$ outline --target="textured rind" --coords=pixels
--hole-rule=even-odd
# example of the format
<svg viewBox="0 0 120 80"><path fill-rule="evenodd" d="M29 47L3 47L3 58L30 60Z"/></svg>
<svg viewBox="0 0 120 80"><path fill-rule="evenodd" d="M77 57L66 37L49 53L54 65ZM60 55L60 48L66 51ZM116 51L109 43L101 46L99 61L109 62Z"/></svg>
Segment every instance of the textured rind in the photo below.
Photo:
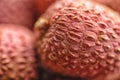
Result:
<svg viewBox="0 0 120 80"><path fill-rule="evenodd" d="M35 39L33 33L26 28L22 26L13 25L7 24L9 25L5 24L1 24L0 27L0 80L38 80L38 66L37 61L35 56L36 56L35 52L34 51L34 47Z"/></svg>
<svg viewBox="0 0 120 80"><path fill-rule="evenodd" d="M93 0L96 1L105 5L113 9L119 13L120 15L120 9L119 4L120 6L120 0Z"/></svg>
<svg viewBox="0 0 120 80"><path fill-rule="evenodd" d="M56 2L55 2L46 10L44 14L42 14L40 18L48 19L52 18L50 17L52 16L58 12L59 12L59 10L63 9L65 7L71 6L75 6L79 8L82 3L84 3L84 1L78 0L56 0ZM118 19L120 18L118 16L120 15L111 9L105 6L98 3L94 2L94 0L89 0L87 3L86 7L89 8L93 7L92 6L102 12L106 12L104 11L107 10L107 14L110 15L115 15L115 14L117 15L111 18ZM94 5L93 5L88 2L93 2ZM102 7L100 10L99 7ZM75 4L70 4L73 3ZM78 4L81 3L80 5ZM89 7L90 6L92 7Z"/></svg>
<svg viewBox="0 0 120 80"><path fill-rule="evenodd" d="M44 14L43 13L35 24L34 31L38 32L40 32L40 35L39 33L37 34L36 32L36 36L37 35L40 37L44 36L45 33L48 28L50 27L49 24L52 17L53 16L59 12L60 9L61 11L64 7L68 7L73 6L79 8L84 4L84 1L86 1L86 0L82 1L80 0L56 0L56 2L55 2L46 10ZM94 7L97 11L101 13L106 14L109 16L113 16L111 18L116 21L120 20L119 19L119 14L115 11L114 11L108 7L105 7L107 6L94 2L96 1L90 0L88 1L87 1L86 5L87 8L90 9L92 8L90 7ZM37 28L39 28L39 31L38 30ZM93 4L91 4L92 1ZM82 4L79 4L80 3Z"/></svg>
<svg viewBox="0 0 120 80"><path fill-rule="evenodd" d="M0 23L11 24L16 24L24 26L30 28L32 28L34 24L34 13L33 6L33 2L32 1L34 0L0 0Z"/></svg>
<svg viewBox="0 0 120 80"><path fill-rule="evenodd" d="M40 37L39 40L40 43L38 49L40 56L42 64L45 68L51 71L60 73L63 75L75 76L85 78L97 80L119 80L120 74L120 17L110 9L92 2L84 0L85 1L78 0L73 2L69 2L68 4L62 0L60 0L64 2L61 2L66 4L68 5L62 8L64 9L58 10L58 11L51 19L49 15L50 23L50 27L41 41ZM70 0L68 1L72 1L74 0ZM60 1L59 4L61 4Z"/></svg>

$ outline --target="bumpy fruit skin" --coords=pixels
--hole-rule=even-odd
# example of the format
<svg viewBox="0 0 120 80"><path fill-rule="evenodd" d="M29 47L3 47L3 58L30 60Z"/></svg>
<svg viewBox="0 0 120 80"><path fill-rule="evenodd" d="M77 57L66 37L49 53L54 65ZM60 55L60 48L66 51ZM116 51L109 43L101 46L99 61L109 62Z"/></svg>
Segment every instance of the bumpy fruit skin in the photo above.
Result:
<svg viewBox="0 0 120 80"><path fill-rule="evenodd" d="M93 0L96 1L105 5L115 10L116 11L118 11L120 15L120 9L119 4L120 6L120 0Z"/></svg>
<svg viewBox="0 0 120 80"><path fill-rule="evenodd" d="M41 23L39 25L37 24L35 28L39 34L40 35L38 43L38 51L43 67L48 70L59 73L63 75L67 75L76 77L80 77L85 78L89 80L119 80L120 74L120 18L118 14L106 7L97 3L85 0L75 0L77 1L71 0L60 0L62 1L58 1L59 5L65 4L66 5L61 8L62 9L56 10L55 14L51 15L52 17L49 16L44 19L42 16L42 22L37 22L37 23ZM41 24L43 22L44 23L50 24L49 25L45 31L45 32L40 29L44 29L45 25ZM55 11L53 8L50 8L48 12L52 11L51 12L51 13ZM41 36L41 31L43 32Z"/></svg>
<svg viewBox="0 0 120 80"><path fill-rule="evenodd" d="M26 28L21 26L14 25L0 24L0 80L38 80L38 72L37 74L38 68L37 70L38 66L36 58L36 55L33 49L34 46L33 46L35 42L35 39L33 33Z"/></svg>
<svg viewBox="0 0 120 80"><path fill-rule="evenodd" d="M33 2L32 1L34 0L0 0L0 23L16 24L24 26L31 28L33 27L34 23L34 13L33 6Z"/></svg>
<svg viewBox="0 0 120 80"><path fill-rule="evenodd" d="M34 0L34 2L36 6L36 10L38 14L38 16L39 16L44 13L47 8L53 3L57 0Z"/></svg>
<svg viewBox="0 0 120 80"><path fill-rule="evenodd" d="M78 4L81 3L81 0L59 0L61 1L57 0L59 1L56 0L45 12L45 13L41 15L37 22L35 24L35 28L34 28L36 31L37 32L36 28L37 28L38 26L40 31L38 31L38 35L41 36L43 36L44 35L46 30L49 28L49 24L51 19L53 15L57 14L59 11L60 10L67 6L70 6L72 2L73 3L75 3L73 5L79 8L78 6L80 5ZM108 15L113 16L115 17L111 17L116 20L120 19L119 18L118 16L120 15L118 13L103 5L101 6L105 8L103 9L104 8L100 9L101 10L100 11L104 12L106 10ZM98 9L99 10L99 8L97 8L97 6L96 5L98 5L102 5L98 3L97 4L92 0L88 0L90 1L94 3L95 3L95 4L95 5L89 5L91 4L87 4L88 6L92 6ZM117 14L116 15L116 16L113 15ZM78 3L76 3L77 1Z"/></svg>

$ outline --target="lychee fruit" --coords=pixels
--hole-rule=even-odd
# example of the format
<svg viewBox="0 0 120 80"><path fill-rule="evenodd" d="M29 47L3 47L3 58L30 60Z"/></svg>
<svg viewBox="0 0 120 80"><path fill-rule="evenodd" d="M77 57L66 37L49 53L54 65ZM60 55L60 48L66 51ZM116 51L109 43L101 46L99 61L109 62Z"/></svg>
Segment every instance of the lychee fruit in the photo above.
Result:
<svg viewBox="0 0 120 80"><path fill-rule="evenodd" d="M36 10L38 15L39 16L44 13L49 6L57 0L34 0L35 6L36 6Z"/></svg>
<svg viewBox="0 0 120 80"><path fill-rule="evenodd" d="M11 24L16 24L28 27L29 28L33 28L34 22L34 16L35 18L33 4L33 0L0 0L0 23Z"/></svg>
<svg viewBox="0 0 120 80"><path fill-rule="evenodd" d="M120 14L120 9L119 4L120 6L120 0L93 0L96 1L105 5L111 8L116 11Z"/></svg>
<svg viewBox="0 0 120 80"><path fill-rule="evenodd" d="M39 53L42 66L47 70L64 75L72 76L77 77L81 77L90 80L117 80L120 76L120 18L118 14L107 7L104 6L94 2L86 0L60 0L62 1L58 1L59 5L65 5L55 10L57 8L52 8L50 7L45 14L51 13L54 12L54 14L50 16L40 18L40 21L38 21L35 27L35 30L38 35L39 32L38 39L37 48Z"/></svg>
<svg viewBox="0 0 120 80"><path fill-rule="evenodd" d="M35 39L33 34L30 30L25 27L16 25L8 24L0 24L0 80L38 80L38 65L35 52L34 51L34 47Z"/></svg>

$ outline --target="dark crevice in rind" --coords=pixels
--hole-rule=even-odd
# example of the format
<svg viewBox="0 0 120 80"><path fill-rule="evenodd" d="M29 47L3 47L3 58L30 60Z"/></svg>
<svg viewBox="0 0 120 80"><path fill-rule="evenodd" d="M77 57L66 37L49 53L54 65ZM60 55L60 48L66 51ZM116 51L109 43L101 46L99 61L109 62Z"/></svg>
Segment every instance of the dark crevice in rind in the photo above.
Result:
<svg viewBox="0 0 120 80"><path fill-rule="evenodd" d="M55 73L52 73L48 71L41 68L41 73L42 71L41 77L42 75L41 80L83 80L83 79L75 77L63 76L59 74Z"/></svg>

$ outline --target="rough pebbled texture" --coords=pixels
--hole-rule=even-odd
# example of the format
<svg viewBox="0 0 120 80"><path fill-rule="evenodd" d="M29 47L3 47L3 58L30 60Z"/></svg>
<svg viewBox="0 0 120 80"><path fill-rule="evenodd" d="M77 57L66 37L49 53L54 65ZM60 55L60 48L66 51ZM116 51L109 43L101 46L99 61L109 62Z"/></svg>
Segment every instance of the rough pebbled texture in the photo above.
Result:
<svg viewBox="0 0 120 80"><path fill-rule="evenodd" d="M55 72L61 73L63 75L75 76L80 77L91 79L100 80L117 80L119 78L120 72L120 17L110 9L93 2L93 3L89 1L85 0L83 1L79 0L72 2L74 0L69 0L68 4L63 0L61 0L61 4L66 3L66 6L57 12L53 17L45 18L45 19L50 21L50 27L41 39L41 36L39 39L39 44L38 51L40 55L41 61L44 67L49 70ZM42 27L37 25L37 28L39 29ZM50 7L50 10L48 8L49 12L51 10L52 11Z"/></svg>
<svg viewBox="0 0 120 80"><path fill-rule="evenodd" d="M37 32L38 30L38 34L35 34L40 36L40 37L44 36L45 32L49 27L49 24L52 17L59 12L59 10L63 9L65 7L76 6L74 7L80 8L81 6L81 9L83 4L84 6L84 1L78 0L59 0L57 1L50 6L45 12L45 13L41 15L41 16L35 24L34 30ZM110 18L112 18L112 19L116 21L117 20L119 20L119 14L107 7L98 3L94 2L93 0L89 0L86 4L86 6L88 9L92 9L90 8L93 7L97 10L99 11L97 12L103 12L101 13L106 14L105 10L106 12L107 10L107 15L111 16L115 16ZM89 4L90 1L93 2L94 5L93 6L90 2ZM103 7L101 9L98 7ZM37 28L39 28L39 32L38 29ZM79 4L80 3L82 4Z"/></svg>
<svg viewBox="0 0 120 80"><path fill-rule="evenodd" d="M119 4L120 6L120 0L93 0L96 1L105 5L115 10L116 11L118 11L120 15L120 9Z"/></svg>
<svg viewBox="0 0 120 80"><path fill-rule="evenodd" d="M22 27L23 26L11 25L1 24L0 27L0 80L38 80L38 75L37 71L38 65L36 62L36 57L35 57L36 55L33 49L34 45L33 47L35 41L33 33L26 28Z"/></svg>
<svg viewBox="0 0 120 80"><path fill-rule="evenodd" d="M16 24L20 25L25 26L31 29L32 27L33 29L34 21L34 15L33 6L33 2L32 1L34 0L0 0L0 23L11 24Z"/></svg>
<svg viewBox="0 0 120 80"><path fill-rule="evenodd" d="M82 3L81 0L57 0L59 1L55 0L57 1L51 5L45 12L46 13L42 14L40 18L49 19L51 17L53 16L51 15L58 13L56 12L60 12L58 11L64 8L63 7L69 6L73 5L72 6L80 7L78 3ZM101 8L103 9L99 9L98 6L99 5L100 6L97 2L97 4L92 0L88 0L93 2L96 4L92 5L91 4L87 3L87 7L90 8L89 6L93 6L98 9L100 11L104 11L106 8L107 12L108 12L110 13L106 13L110 15L118 14L105 6L103 4L102 7L103 5L105 9ZM117 18L117 16L113 17L111 18ZM73 3L75 4L70 4ZM112 11L112 13L110 12ZM96 6L97 7L95 7L95 6Z"/></svg>

